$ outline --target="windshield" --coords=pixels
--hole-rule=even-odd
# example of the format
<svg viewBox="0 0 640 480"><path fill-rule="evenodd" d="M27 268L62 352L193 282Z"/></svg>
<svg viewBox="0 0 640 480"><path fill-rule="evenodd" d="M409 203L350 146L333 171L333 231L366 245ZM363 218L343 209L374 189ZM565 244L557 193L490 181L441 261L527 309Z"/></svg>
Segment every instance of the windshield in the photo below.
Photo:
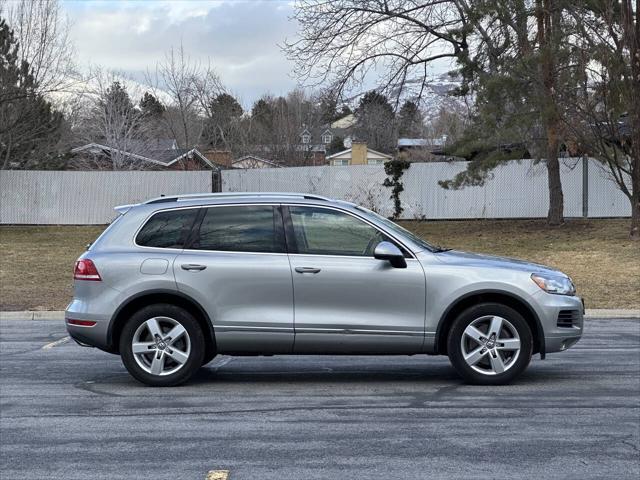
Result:
<svg viewBox="0 0 640 480"><path fill-rule="evenodd" d="M434 251L438 249L432 245L413 233L388 219L372 211L360 206L356 206L357 209L376 219L377 221L381 223L391 231L400 235L408 238L416 244L430 251Z"/></svg>

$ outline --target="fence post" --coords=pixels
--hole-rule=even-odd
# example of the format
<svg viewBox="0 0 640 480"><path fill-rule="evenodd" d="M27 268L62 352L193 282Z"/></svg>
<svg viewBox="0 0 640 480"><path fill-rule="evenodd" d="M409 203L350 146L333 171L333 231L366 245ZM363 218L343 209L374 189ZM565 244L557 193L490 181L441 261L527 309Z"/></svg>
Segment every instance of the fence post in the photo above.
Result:
<svg viewBox="0 0 640 480"><path fill-rule="evenodd" d="M583 155L582 162L582 214L583 218L588 218L589 214L588 210L589 204L589 158L587 155Z"/></svg>

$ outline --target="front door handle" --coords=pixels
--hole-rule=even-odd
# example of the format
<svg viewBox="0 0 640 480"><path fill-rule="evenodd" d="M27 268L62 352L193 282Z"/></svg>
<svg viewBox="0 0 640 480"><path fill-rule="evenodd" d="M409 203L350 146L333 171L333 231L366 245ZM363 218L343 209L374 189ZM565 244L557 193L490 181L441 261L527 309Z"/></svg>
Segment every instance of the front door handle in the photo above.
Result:
<svg viewBox="0 0 640 480"><path fill-rule="evenodd" d="M201 271L207 268L205 265L191 264L190 264L182 264L181 267L183 270L192 271Z"/></svg>
<svg viewBox="0 0 640 480"><path fill-rule="evenodd" d="M310 273L315 274L320 272L321 270L320 268L312 267L295 267L295 271L298 273L302 273L302 274L306 273Z"/></svg>

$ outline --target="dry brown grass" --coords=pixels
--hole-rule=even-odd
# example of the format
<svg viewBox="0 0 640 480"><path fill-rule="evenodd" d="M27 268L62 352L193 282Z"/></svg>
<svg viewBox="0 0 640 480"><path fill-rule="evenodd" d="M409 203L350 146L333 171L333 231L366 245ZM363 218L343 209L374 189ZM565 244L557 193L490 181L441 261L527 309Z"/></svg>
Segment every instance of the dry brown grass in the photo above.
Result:
<svg viewBox="0 0 640 480"><path fill-rule="evenodd" d="M527 220L403 222L403 224L432 242L453 248L520 258L546 264L559 269L572 276L580 294L584 295L588 308L640 308L640 245L627 239L628 220L572 220L560 227L548 227L543 220ZM74 261L84 250L86 244L94 240L105 227L99 226L57 226L35 227L1 226L0 231L0 310L45 309L62 310L71 298L72 270Z"/></svg>
<svg viewBox="0 0 640 480"><path fill-rule="evenodd" d="M0 250L2 257L0 264L0 310L60 310L65 308L72 295L72 277L75 260L85 249L86 244L95 240L104 228L100 226L3 226L0 229Z"/></svg>

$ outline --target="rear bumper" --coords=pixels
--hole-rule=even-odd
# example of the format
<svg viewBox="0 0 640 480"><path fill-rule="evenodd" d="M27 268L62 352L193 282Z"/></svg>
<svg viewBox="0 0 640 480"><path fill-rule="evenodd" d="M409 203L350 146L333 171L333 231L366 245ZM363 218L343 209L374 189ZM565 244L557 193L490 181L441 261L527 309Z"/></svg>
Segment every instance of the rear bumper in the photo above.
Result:
<svg viewBox="0 0 640 480"><path fill-rule="evenodd" d="M108 352L112 352L113 348L109 343L109 327L112 315L112 304L109 302L101 302L93 300L81 300L75 297L65 311L65 325L69 336L83 344L95 347ZM96 323L91 326L69 324L69 319L93 322Z"/></svg>
<svg viewBox="0 0 640 480"><path fill-rule="evenodd" d="M68 319L81 320L95 320L87 315L80 316L76 313L67 310L65 314L65 323L68 334L73 339L85 345L96 347L105 351L112 351L107 342L108 328L109 321L96 321L96 324L92 326L82 326L70 324Z"/></svg>

